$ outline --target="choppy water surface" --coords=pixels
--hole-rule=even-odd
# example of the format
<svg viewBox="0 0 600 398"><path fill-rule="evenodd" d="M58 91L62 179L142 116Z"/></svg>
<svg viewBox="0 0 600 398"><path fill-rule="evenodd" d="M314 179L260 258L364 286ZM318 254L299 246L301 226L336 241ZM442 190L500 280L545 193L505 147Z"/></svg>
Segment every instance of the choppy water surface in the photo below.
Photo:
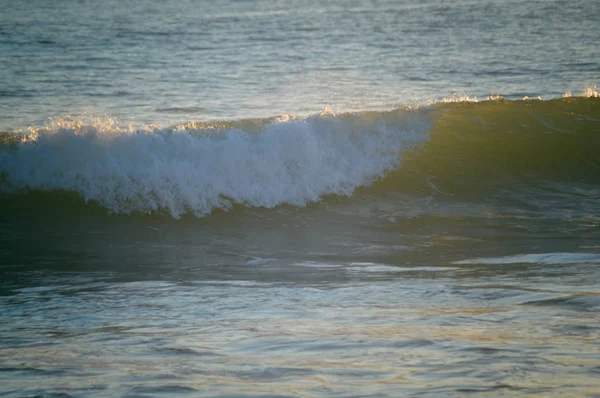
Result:
<svg viewBox="0 0 600 398"><path fill-rule="evenodd" d="M221 397L600 396L600 100L596 86L600 70L598 1L410 1L151 1L57 2L0 0L0 395L11 397L217 396Z"/></svg>
<svg viewBox="0 0 600 398"><path fill-rule="evenodd" d="M44 288L22 288L2 303L13 308L5 317L12 321L3 334L3 374L3 390L14 395L64 393L74 396L155 395L256 396L436 396L475 393L551 396L567 393L577 396L598 394L598 295L597 272L590 272L591 264L565 267L518 266L509 268L514 277L506 277L507 269L500 271L478 266L456 268L416 267L397 268L377 265L312 263L261 267L275 281L237 280L207 281L116 281L107 275L54 275L55 284L46 283ZM299 279L328 279L319 283L299 282L273 273L298 273L303 266L312 268ZM229 272L245 272L243 267L229 267Z"/></svg>
<svg viewBox="0 0 600 398"><path fill-rule="evenodd" d="M165 125L190 120L241 119L287 114L306 115L330 107L338 111L389 108L403 104L464 95L483 97L497 93L508 98L561 96L566 90L578 93L599 84L600 62L599 36L600 8L596 0L553 1L454 1L337 0L324 2L312 0L202 1L69 1L59 6L52 2L31 0L22 1L2 0L0 19L0 131L45 124L50 119L71 116L108 114L128 123Z"/></svg>
<svg viewBox="0 0 600 398"><path fill-rule="evenodd" d="M204 219L186 218L179 220L86 214L73 219L71 207L45 219L39 214L4 216L2 306L2 391L10 396L66 394L73 396L432 396L477 395L594 396L600 392L598 312L600 308L598 214L596 197L581 209L544 218L533 209L492 215L486 205L436 204L437 214L402 218L388 209L415 206L402 197L366 202L348 199L302 209L238 210Z"/></svg>

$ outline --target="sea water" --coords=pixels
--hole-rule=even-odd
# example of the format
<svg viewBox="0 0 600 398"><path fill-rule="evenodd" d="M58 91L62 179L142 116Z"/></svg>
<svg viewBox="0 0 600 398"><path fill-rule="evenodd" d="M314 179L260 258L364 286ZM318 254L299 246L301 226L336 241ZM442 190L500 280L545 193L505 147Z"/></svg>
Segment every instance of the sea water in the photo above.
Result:
<svg viewBox="0 0 600 398"><path fill-rule="evenodd" d="M600 396L600 101L596 87L600 74L600 5L595 1L325 1L63 1L0 1L0 395L13 397L216 396L223 397Z"/></svg>

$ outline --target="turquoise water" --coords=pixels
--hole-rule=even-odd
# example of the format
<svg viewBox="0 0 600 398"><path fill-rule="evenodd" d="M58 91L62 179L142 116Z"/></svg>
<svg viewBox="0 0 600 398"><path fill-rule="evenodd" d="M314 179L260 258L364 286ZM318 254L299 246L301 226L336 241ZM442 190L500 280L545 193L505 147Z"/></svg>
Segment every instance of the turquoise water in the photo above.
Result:
<svg viewBox="0 0 600 398"><path fill-rule="evenodd" d="M0 1L0 395L10 397L146 397L151 396L298 397L600 396L600 100L596 86L600 75L600 4L596 1L328 1L69 1Z"/></svg>

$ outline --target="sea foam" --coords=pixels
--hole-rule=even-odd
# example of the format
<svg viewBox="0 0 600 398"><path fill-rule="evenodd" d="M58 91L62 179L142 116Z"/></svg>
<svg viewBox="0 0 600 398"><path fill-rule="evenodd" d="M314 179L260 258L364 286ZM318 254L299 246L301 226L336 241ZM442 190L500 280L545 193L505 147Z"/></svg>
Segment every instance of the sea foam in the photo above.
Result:
<svg viewBox="0 0 600 398"><path fill-rule="evenodd" d="M400 166L402 152L424 142L431 124L422 112L408 111L399 114L397 110L393 115L383 113L370 116L346 115L315 115L304 119L282 118L255 122L253 128L247 128L245 123L222 123L163 129L156 127L137 129L125 127L110 119L89 121L65 120L56 121L45 127L31 130L16 147L0 152L0 172L3 177L3 190L11 192L27 190L53 191L57 190L77 192L87 201L93 200L115 213L166 211L176 218L187 212L202 216L217 208L228 209L234 202L251 206L272 207L282 204L304 205L327 194L349 195L358 187L369 183L389 170Z"/></svg>

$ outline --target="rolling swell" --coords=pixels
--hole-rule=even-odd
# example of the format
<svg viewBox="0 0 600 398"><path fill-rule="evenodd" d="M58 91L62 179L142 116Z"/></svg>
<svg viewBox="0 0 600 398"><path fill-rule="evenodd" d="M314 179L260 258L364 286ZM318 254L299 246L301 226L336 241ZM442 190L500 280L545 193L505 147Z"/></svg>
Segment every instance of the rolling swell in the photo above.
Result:
<svg viewBox="0 0 600 398"><path fill-rule="evenodd" d="M600 183L600 99L576 97L543 101L539 100L439 103L429 106L381 112L316 115L303 119L285 116L268 119L231 122L194 122L163 129L156 127L138 129L120 126L115 120L62 120L24 134L1 134L0 166L3 209L45 202L52 207L57 203L70 203L74 209L106 209L113 213L140 213L167 212L175 219L188 212L202 217L217 209L228 209L235 204L270 208L283 204L302 206L330 195L377 195L390 192L460 198L467 198L520 187L535 187L550 182Z"/></svg>
<svg viewBox="0 0 600 398"><path fill-rule="evenodd" d="M373 188L379 191L396 190L414 192L433 192L461 197L476 196L500 189L505 190L520 187L536 188L548 183L575 182L600 184L600 99L578 97L545 101L537 100L508 101L503 99L480 102L465 102L441 104L437 106L438 115L430 133L430 139L420 147L403 155L402 167L391 172Z"/></svg>

